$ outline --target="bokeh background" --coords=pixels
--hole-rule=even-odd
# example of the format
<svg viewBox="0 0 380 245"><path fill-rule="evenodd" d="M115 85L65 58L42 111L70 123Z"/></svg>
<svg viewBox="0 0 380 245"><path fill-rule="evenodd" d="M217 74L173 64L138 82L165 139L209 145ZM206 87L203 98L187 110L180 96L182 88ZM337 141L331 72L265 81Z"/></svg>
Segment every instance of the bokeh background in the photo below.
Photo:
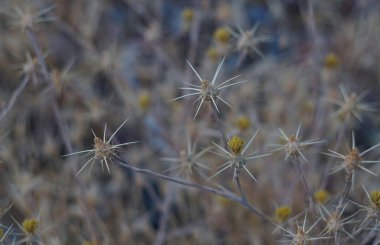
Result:
<svg viewBox="0 0 380 245"><path fill-rule="evenodd" d="M210 152L204 153L198 160L210 169L189 172L186 166L188 146L194 146L192 153L196 154L220 141L219 131L208 103L202 106L195 120L195 97L169 101L187 93L179 88L188 86L182 82L198 84L198 80L186 60L204 77L211 79L218 65L226 57L219 75L220 82L239 74L237 81L246 80L248 82L224 89L222 95L232 108L218 102L220 118L228 137L238 135L247 142L258 128L259 132L249 149L263 154L273 151L269 144L283 144L278 128L290 135L295 133L300 123L302 140L321 139L325 142L307 147L303 153L310 162L304 165L306 178L313 193L323 193L322 198L313 197L331 210L335 207L345 183L344 171L328 174L341 161L321 154L329 149L345 154L354 134L359 151L380 143L380 119L378 115L380 74L380 2L375 0L240 0L236 1L114 0L0 0L0 196L2 243L57 244L273 244L286 238L281 230L237 203L222 197L130 171L113 159L109 159L110 173L96 160L90 174L89 166L75 176L90 156L63 155L93 148L94 133L101 137L107 123L107 138L128 118L112 140L112 144L136 141L141 143L120 147L118 156L128 164L192 182L237 193L230 168L211 180L207 178L217 171L224 159ZM297 169L289 162L284 160L284 151L279 151L268 157L256 159L247 165L259 182L242 173L241 182L250 202L289 230L294 230L297 218L302 223L307 203ZM363 188L371 192L379 189L379 178L358 170L348 198L367 207L370 203ZM356 233L354 240L341 233L342 244L376 243L380 238L368 235L379 222L371 217L365 230ZM343 215L347 217L359 211L354 218L357 222L344 226L352 234L368 214L353 203L349 203ZM38 227L31 233L25 232L24 220L37 220ZM308 227L322 215L317 207L307 218ZM379 148L366 154L369 160L380 160ZM323 229L325 221L321 221L309 235L318 236ZM250 40L242 40L241 33L253 29ZM325 239L314 244L334 244L334 239ZM279 214L278 207L289 208L289 213ZM374 164L367 167L377 174L380 169ZM173 163L164 158L176 158L181 160ZM349 99L360 95L360 101ZM344 93L352 97L345 100ZM11 227L9 234L3 235Z"/></svg>

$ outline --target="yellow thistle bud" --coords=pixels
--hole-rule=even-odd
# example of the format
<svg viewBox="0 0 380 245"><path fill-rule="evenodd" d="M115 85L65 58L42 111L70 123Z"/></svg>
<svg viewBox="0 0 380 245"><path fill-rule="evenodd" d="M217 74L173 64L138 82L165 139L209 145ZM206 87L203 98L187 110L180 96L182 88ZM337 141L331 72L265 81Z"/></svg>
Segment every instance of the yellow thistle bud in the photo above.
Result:
<svg viewBox="0 0 380 245"><path fill-rule="evenodd" d="M212 47L210 47L209 49L208 47L207 53L207 57L211 60L215 62L216 61L219 59L219 54L216 48Z"/></svg>
<svg viewBox="0 0 380 245"><path fill-rule="evenodd" d="M228 145L229 147L232 152L237 155L238 154L242 151L244 144L243 140L239 137L238 136L234 136L229 140Z"/></svg>
<svg viewBox="0 0 380 245"><path fill-rule="evenodd" d="M219 42L225 44L230 40L231 35L228 29L224 27L219 27L221 28L216 29L214 33L214 39Z"/></svg>
<svg viewBox="0 0 380 245"><path fill-rule="evenodd" d="M292 210L289 206L285 205L283 206L279 206L281 207L276 208L275 213L275 217L279 222L283 222L287 220L290 216L292 212Z"/></svg>
<svg viewBox="0 0 380 245"><path fill-rule="evenodd" d="M338 57L335 54L331 53L327 55L326 55L324 63L325 67L328 67L326 68L333 70L331 69L336 69L339 63Z"/></svg>
<svg viewBox="0 0 380 245"><path fill-rule="evenodd" d="M38 227L38 223L39 224L37 220L33 219L25 219L22 224L22 226L25 232L29 234L35 234L36 231Z"/></svg>
<svg viewBox="0 0 380 245"><path fill-rule="evenodd" d="M151 103L151 99L149 93L147 92L142 92L139 96L139 104L142 110L144 110L144 111L148 109Z"/></svg>
<svg viewBox="0 0 380 245"><path fill-rule="evenodd" d="M194 13L192 9L190 8L185 8L182 12L182 19L187 22L193 21L192 20L194 16Z"/></svg>
<svg viewBox="0 0 380 245"><path fill-rule="evenodd" d="M380 209L380 191L373 191L370 196L372 205L375 208Z"/></svg>
<svg viewBox="0 0 380 245"><path fill-rule="evenodd" d="M317 203L321 203L322 204L326 202L329 198L330 195L329 194L326 190L322 189L320 190L319 190L315 192L314 193L314 198Z"/></svg>
<svg viewBox="0 0 380 245"><path fill-rule="evenodd" d="M236 123L237 127L238 128L243 131L248 129L249 128L251 123L249 118L246 116L241 116L237 119Z"/></svg>
<svg viewBox="0 0 380 245"><path fill-rule="evenodd" d="M95 242L85 241L81 243L83 244L81 245L96 245L96 243Z"/></svg>
<svg viewBox="0 0 380 245"><path fill-rule="evenodd" d="M3 229L0 228L0 239L2 239L4 235L4 233Z"/></svg>

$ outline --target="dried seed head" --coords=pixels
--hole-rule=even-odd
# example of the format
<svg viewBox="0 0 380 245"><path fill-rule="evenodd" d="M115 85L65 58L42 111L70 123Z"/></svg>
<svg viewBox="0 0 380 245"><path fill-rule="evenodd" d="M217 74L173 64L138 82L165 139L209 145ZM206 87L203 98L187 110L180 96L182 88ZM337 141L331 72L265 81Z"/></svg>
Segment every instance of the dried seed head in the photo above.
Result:
<svg viewBox="0 0 380 245"><path fill-rule="evenodd" d="M346 166L346 168L345 168L347 172L351 172L356 169L356 168L360 166L361 162L361 158L359 152L356 148L353 148L350 153L349 153L345 156L345 160L344 163Z"/></svg>
<svg viewBox="0 0 380 245"><path fill-rule="evenodd" d="M114 151L112 148L112 145L106 142L103 142L100 138L95 136L94 139L94 144L95 154L96 158L109 158L113 155Z"/></svg>
<svg viewBox="0 0 380 245"><path fill-rule="evenodd" d="M249 118L246 116L241 116L237 119L236 124L238 129L242 131L247 130L250 126L251 123Z"/></svg>
<svg viewBox="0 0 380 245"><path fill-rule="evenodd" d="M275 213L275 217L277 221L282 222L286 221L290 216L292 212L292 210L290 206L284 205L285 206L281 206L277 208L276 207Z"/></svg>
<svg viewBox="0 0 380 245"><path fill-rule="evenodd" d="M328 233L330 233L338 231L341 226L340 216L338 212L333 212L330 216L326 223L326 229Z"/></svg>
<svg viewBox="0 0 380 245"><path fill-rule="evenodd" d="M27 234L35 234L38 227L39 223L36 219L25 219L22 224L22 226L24 230Z"/></svg>
<svg viewBox="0 0 380 245"><path fill-rule="evenodd" d="M293 245L307 245L311 244L310 240L306 232L300 227L298 227L297 232L294 237L291 243Z"/></svg>
<svg viewBox="0 0 380 245"><path fill-rule="evenodd" d="M314 193L314 200L318 203L324 204L328 200L330 195L329 194L326 190L322 189L319 190L315 192Z"/></svg>
<svg viewBox="0 0 380 245"><path fill-rule="evenodd" d="M240 154L243 148L244 144L243 140L239 137L237 136L233 136L228 142L228 146L231 151L236 155Z"/></svg>
<svg viewBox="0 0 380 245"><path fill-rule="evenodd" d="M299 142L295 135L291 135L285 146L285 150L288 156L295 157L299 156L300 150Z"/></svg>
<svg viewBox="0 0 380 245"><path fill-rule="evenodd" d="M373 208L380 209L380 191L373 191L370 196L371 201L371 205Z"/></svg>
<svg viewBox="0 0 380 245"><path fill-rule="evenodd" d="M214 33L214 39L218 42L225 44L229 42L231 35L229 31L226 27L221 27L217 29L216 29Z"/></svg>

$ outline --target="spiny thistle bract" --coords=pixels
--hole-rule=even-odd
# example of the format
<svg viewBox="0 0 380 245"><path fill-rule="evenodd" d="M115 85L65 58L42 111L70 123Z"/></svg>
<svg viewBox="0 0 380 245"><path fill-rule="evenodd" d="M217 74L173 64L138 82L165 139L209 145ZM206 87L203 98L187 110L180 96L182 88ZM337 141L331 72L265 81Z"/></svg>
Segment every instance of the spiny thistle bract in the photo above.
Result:
<svg viewBox="0 0 380 245"><path fill-rule="evenodd" d="M338 232L342 232L352 239L356 239L343 227L347 224L350 224L355 222L355 220L351 219L358 213L355 213L348 217L344 218L342 218L342 214L343 214L347 206L347 202L339 212L339 210L335 210L331 212L323 205L319 205L320 212L322 219L326 222L325 227L323 231L322 232L323 235L329 235L334 234L336 240L336 238L338 234Z"/></svg>
<svg viewBox="0 0 380 245"><path fill-rule="evenodd" d="M257 136L258 131L256 131L251 138L248 143L244 146L243 140L237 136L232 137L228 142L228 150L221 146L215 143L212 143L220 150L227 155L223 155L212 151L211 152L228 160L228 161L219 166L218 169L221 168L221 169L209 178L212 178L229 168L232 167L234 171L233 176L233 181L237 178L239 174L241 169L244 169L255 182L257 182L256 178L255 178L246 165L250 160L267 156L272 155L270 154L255 155L257 151L247 154L245 154L253 140Z"/></svg>
<svg viewBox="0 0 380 245"><path fill-rule="evenodd" d="M361 152L356 148L355 141L355 136L353 131L352 133L352 141L351 150L345 155L332 150L328 150L328 153L323 153L326 155L343 160L340 164L332 169L331 174L342 170L345 170L346 174L352 174L352 179L354 179L355 171L359 169L364 171L372 175L376 176L378 175L374 172L363 166L363 164L378 163L380 163L380 160L374 161L367 160L363 160L363 156L370 151L380 146L380 143L373 146Z"/></svg>
<svg viewBox="0 0 380 245"><path fill-rule="evenodd" d="M328 99L327 101L334 104L338 107L336 111L330 116L334 117L338 117L339 119L347 124L351 125L355 123L354 119L358 120L359 122L363 122L363 114L370 112L374 112L375 110L371 104L365 103L364 104L363 100L367 93L365 92L358 95L356 92L348 93L346 89L341 85L339 87L343 97L343 101L332 99Z"/></svg>
<svg viewBox="0 0 380 245"><path fill-rule="evenodd" d="M106 136L106 132L107 124L105 124L103 135L103 139L97 137L95 133L91 130L94 136L94 145L93 149L75 152L64 155L64 156L68 156L85 153L85 156L93 155L82 167L77 173L76 176L80 174L84 170L87 165L91 163L89 173L90 173L96 160L100 162L104 172L104 164L106 167L109 174L110 170L108 161L114 157L118 157L117 152L120 147L132 144L139 143L138 141L122 143L121 144L111 145L111 141L116 134L121 128L128 120L128 117L117 129L111 136L107 141Z"/></svg>
<svg viewBox="0 0 380 245"><path fill-rule="evenodd" d="M256 36L256 33L259 27L260 23L258 22L250 29L245 31L240 27L237 28L238 32L235 31L231 29L229 30L233 36L233 37L237 39L236 50L244 52L248 51L249 52L254 52L261 56L262 57L264 57L264 55L260 50L258 47L259 44L267 42L271 40L272 40L272 38L268 36Z"/></svg>
<svg viewBox="0 0 380 245"><path fill-rule="evenodd" d="M216 80L225 59L223 58L217 69L211 82L208 80L201 77L188 60L187 62L199 80L201 84L200 86L189 83L183 82L191 87L185 87L179 88L183 90L196 91L191 93L180 96L171 100L172 101L176 100L190 96L198 95L198 98L194 101L198 103L197 109L194 118L195 119L202 105L205 101L211 102L219 114L219 110L217 106L217 101L218 99L231 108L231 105L224 100L220 95L220 91L225 88L236 85L242 83L247 82L247 80L231 83L230 82L236 78L240 76L240 75L235 76L225 81L218 85L216 85Z"/></svg>
<svg viewBox="0 0 380 245"><path fill-rule="evenodd" d="M200 158L210 149L208 148L204 149L197 153L196 151L197 143L192 144L191 140L189 134L187 137L186 150L180 150L178 158L174 158L166 157L161 159L170 163L175 164L168 168L165 172L171 171L175 171L175 175L181 176L185 175L188 180L195 170L197 172L203 169L204 170L209 170L209 167L202 163Z"/></svg>
<svg viewBox="0 0 380 245"><path fill-rule="evenodd" d="M296 159L300 156L305 160L303 161L309 162L303 153L303 147L324 142L323 140L318 140L314 139L305 141L301 141L301 138L299 134L301 129L301 125L300 123L294 136L294 134L289 136L286 135L282 129L279 129L282 139L285 140L285 144L272 144L268 146L270 146L279 147L271 151L274 152L282 150L286 151L285 152L285 155L284 160L288 160L288 158Z"/></svg>
<svg viewBox="0 0 380 245"><path fill-rule="evenodd" d="M302 226L300 226L297 221L297 228L295 232L288 230L281 226L276 224L276 226L286 233L287 234L282 234L285 236L289 238L290 239L284 240L280 240L280 242L286 242L292 245L309 245L312 243L311 242L320 240L325 239L330 239L330 237L322 236L313 237L310 233L313 229L319 222L320 218L312 224L310 228L306 229L306 223L307 213L305 213L305 214Z"/></svg>

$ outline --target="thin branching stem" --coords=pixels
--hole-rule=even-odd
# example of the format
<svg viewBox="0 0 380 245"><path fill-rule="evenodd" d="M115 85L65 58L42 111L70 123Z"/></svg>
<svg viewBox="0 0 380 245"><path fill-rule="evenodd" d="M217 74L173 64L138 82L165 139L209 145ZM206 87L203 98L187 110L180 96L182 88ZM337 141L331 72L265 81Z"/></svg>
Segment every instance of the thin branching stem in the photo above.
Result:
<svg viewBox="0 0 380 245"><path fill-rule="evenodd" d="M224 130L219 118L218 114L219 114L216 107L214 107L210 102L210 106L212 107L212 112L214 116L215 120L217 123L218 128L220 133L221 139L223 143L224 148L227 150L228 150L228 141Z"/></svg>
<svg viewBox="0 0 380 245"><path fill-rule="evenodd" d="M150 170L138 168L130 165L121 159L116 160L124 167L134 172L139 173L156 178L162 179L168 181L192 188L218 195L235 202L240 204L248 209L266 221L273 223L272 219L266 215L254 206L245 201L242 197L239 197L234 194L229 192L225 192L209 187L181 180L182 179L175 178L157 173Z"/></svg>
<svg viewBox="0 0 380 245"><path fill-rule="evenodd" d="M6 115L10 112L14 105L17 99L26 86L29 81L30 80L28 76L24 76L23 80L21 82L17 88L16 88L12 94L10 99L6 107L1 111L0 116L0 122L4 119Z"/></svg>

